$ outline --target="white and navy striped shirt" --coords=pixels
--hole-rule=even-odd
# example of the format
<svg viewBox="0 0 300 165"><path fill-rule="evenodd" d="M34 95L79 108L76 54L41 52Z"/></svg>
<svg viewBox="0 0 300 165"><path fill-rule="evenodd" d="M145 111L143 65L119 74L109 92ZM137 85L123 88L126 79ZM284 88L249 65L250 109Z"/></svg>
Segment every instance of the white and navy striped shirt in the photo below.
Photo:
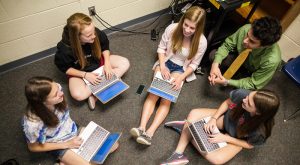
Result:
<svg viewBox="0 0 300 165"><path fill-rule="evenodd" d="M67 110L63 112L56 110L54 112L57 117L58 117L59 121L58 125L55 127L51 128L46 126L43 122L38 116L31 114L30 117L24 116L22 126L23 124L23 130L25 134L27 142L32 143L38 142L43 144L47 142L56 142L54 143L60 142L64 142L68 140L77 135L77 127L75 123L70 117L69 110Z"/></svg>

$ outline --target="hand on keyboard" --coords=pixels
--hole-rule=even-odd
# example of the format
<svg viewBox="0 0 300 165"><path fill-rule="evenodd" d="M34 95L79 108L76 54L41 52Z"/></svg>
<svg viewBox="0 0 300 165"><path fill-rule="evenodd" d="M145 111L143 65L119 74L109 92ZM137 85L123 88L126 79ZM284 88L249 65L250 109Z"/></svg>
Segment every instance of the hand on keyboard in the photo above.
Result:
<svg viewBox="0 0 300 165"><path fill-rule="evenodd" d="M163 78L163 79L168 80L171 78L170 72L166 67L162 67L161 65L160 70L161 74Z"/></svg>
<svg viewBox="0 0 300 165"><path fill-rule="evenodd" d="M216 131L214 130L217 130L216 120L212 118L208 121L208 123L204 125L204 129L206 133L211 134L212 134Z"/></svg>
<svg viewBox="0 0 300 165"><path fill-rule="evenodd" d="M218 132L220 133L214 134L210 134L208 140L210 143L216 143L227 142L228 137L231 137L229 135L225 135L225 134Z"/></svg>
<svg viewBox="0 0 300 165"><path fill-rule="evenodd" d="M79 148L81 145L83 141L80 137L77 136L75 137L70 140L66 142L67 148L73 149L74 148Z"/></svg>
<svg viewBox="0 0 300 165"><path fill-rule="evenodd" d="M182 87L183 80L181 76L176 77L178 78L173 78L171 82L172 85L173 83L173 88L172 89L177 91L178 90Z"/></svg>
<svg viewBox="0 0 300 165"><path fill-rule="evenodd" d="M111 66L109 65L104 65L104 70L103 71L105 75L106 79L109 79L107 80L111 79L114 74Z"/></svg>
<svg viewBox="0 0 300 165"><path fill-rule="evenodd" d="M100 83L101 82L101 78L98 73L88 72L85 74L85 79L91 83L92 85L96 85Z"/></svg>

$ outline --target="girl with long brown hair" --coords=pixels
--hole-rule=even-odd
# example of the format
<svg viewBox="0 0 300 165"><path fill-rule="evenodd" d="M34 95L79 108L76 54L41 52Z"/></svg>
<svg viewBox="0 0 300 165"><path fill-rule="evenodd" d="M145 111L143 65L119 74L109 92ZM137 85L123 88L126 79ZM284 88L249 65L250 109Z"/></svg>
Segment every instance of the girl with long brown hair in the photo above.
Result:
<svg viewBox="0 0 300 165"><path fill-rule="evenodd" d="M194 6L187 10L178 23L171 24L166 29L163 35L157 50L159 60L155 64L153 68L154 72L160 71L164 79L174 78L173 82L173 90L177 90L181 88L181 84L185 81L191 81L197 78L193 73L198 66L205 52L207 45L206 37L203 35L203 31L205 23L205 12L201 7ZM156 130L166 117L170 109L171 101L165 99L153 94L149 93L144 104L140 124L138 128L133 128L129 131L133 137L136 137L136 142L147 145L151 145L152 137ZM160 103L152 123L148 129L145 128L150 118L154 111L155 106L160 97Z"/></svg>
<svg viewBox="0 0 300 165"><path fill-rule="evenodd" d="M91 72L104 65L104 74L108 79L114 74L119 77L120 77L128 70L129 66L129 62L126 58L116 55L111 55L109 48L109 41L105 33L96 28L92 21L90 17L82 13L76 13L67 18L67 24L64 28L62 36L62 40L57 44L57 51L55 55L55 63L59 70L68 75L69 79L69 87L71 95L74 99L79 101L84 100L88 98L88 104L90 109L93 110L95 107L96 97L93 96L89 88L82 79L84 78L94 85L98 84L101 80L98 74Z"/></svg>
<svg viewBox="0 0 300 165"><path fill-rule="evenodd" d="M206 154L199 151L203 157L213 164L223 164L230 160L244 148L247 149L251 149L257 146L264 144L270 135L274 124L274 117L278 110L280 103L278 96L274 92L267 90L250 91L243 89L238 89L230 92L230 98L223 102L218 109L195 109L190 112L187 118L188 122L194 122L206 117L211 116L210 120L204 127L205 130L209 135L208 141L212 143L227 142L226 146ZM164 124L168 127L173 128L176 130L181 130L181 136L179 142L175 151L162 165L168 164L169 165L177 163L186 164L189 162L187 157L182 154L191 140L194 145L191 135L187 127L188 123L181 121L174 121ZM217 127L222 133L213 134L212 132Z"/></svg>
<svg viewBox="0 0 300 165"><path fill-rule="evenodd" d="M26 113L25 114L22 121L23 129L29 150L33 152L48 152L59 160L61 165L66 164L75 165L79 164L84 165L90 164L88 162L69 149L75 148L79 148L83 140L78 136L78 130L77 126L70 116L70 110L66 103L61 85L46 77L34 77L29 79L25 87L25 94L27 101ZM112 153L118 146L117 142L116 144L111 150Z"/></svg>

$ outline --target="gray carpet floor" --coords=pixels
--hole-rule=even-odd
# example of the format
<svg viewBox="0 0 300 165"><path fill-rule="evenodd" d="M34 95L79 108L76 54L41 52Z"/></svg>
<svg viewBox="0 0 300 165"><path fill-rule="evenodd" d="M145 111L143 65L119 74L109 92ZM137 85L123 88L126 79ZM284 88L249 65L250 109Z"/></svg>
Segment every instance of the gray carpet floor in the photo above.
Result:
<svg viewBox="0 0 300 165"><path fill-rule="evenodd" d="M0 128L1 132L0 137L0 163L10 158L14 158L22 164L50 165L54 163L54 159L46 153L32 153L28 151L21 127L21 118L25 111L26 101L24 94L24 86L27 80L33 76L47 76L62 84L67 101L72 110L70 115L79 125L84 126L91 120L99 124L111 132L122 132L122 136L120 140L120 148L108 157L104 164L121 165L125 165L130 164L135 165L142 164L147 165L158 164L169 156L174 150L177 144L179 138L179 134L162 126L158 129L153 138L153 142L151 146L147 147L137 144L134 139L130 137L129 130L133 127L137 127L139 123L143 103L147 94L146 89L141 95L135 94L138 87L141 83L147 87L150 85L153 73L151 69L153 64L157 58L156 50L159 41L151 41L149 35L132 35L116 33L109 36L112 53L121 55L128 58L131 62L131 66L129 70L122 79L131 86L125 93L104 105L98 102L95 111L89 111L88 106L86 102L77 102L70 97L66 76L58 70L53 63L54 57L51 56L10 71L0 75L0 105L1 109L0 122L1 120ZM272 135L263 146L249 150L243 150L227 164L299 164L300 160L300 146L299 142L300 136L300 115L299 115L285 123L283 121L284 117L292 113L300 107L300 103L299 99L300 95L299 88L283 73L278 71L266 88L277 92L281 99L281 104L275 120L276 124L273 130ZM197 74L197 80L184 85L177 103L172 105L171 110L165 121L180 120L184 120L191 109L202 107L213 108L217 108L228 96L230 89L223 89L217 86L215 87L210 86L207 79L207 74L202 76ZM209 164L200 154L198 154L193 146L189 145L185 152L190 161L190 164Z"/></svg>

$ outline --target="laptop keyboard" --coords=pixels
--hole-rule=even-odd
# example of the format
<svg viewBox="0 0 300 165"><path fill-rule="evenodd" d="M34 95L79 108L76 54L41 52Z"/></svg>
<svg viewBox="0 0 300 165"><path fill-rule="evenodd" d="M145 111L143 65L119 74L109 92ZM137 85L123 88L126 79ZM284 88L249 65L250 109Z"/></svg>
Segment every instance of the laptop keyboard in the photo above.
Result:
<svg viewBox="0 0 300 165"><path fill-rule="evenodd" d="M204 127L205 121L203 120L201 120L194 123L189 126L192 133L195 139L195 140L202 151L205 151L210 152L215 150L221 147L216 143L212 143L208 142L208 138L209 138L208 134L205 132ZM205 149L205 147L206 147L208 149ZM203 139L202 140L202 141L199 139ZM204 144L205 146L204 148L204 145L203 147ZM202 144L203 141L203 144L203 145Z"/></svg>
<svg viewBox="0 0 300 165"><path fill-rule="evenodd" d="M89 137L84 144L82 144L80 148L78 154L83 158L86 160L91 160L95 152L103 142L109 133L109 132L105 130L98 126L97 126L90 136Z"/></svg>
<svg viewBox="0 0 300 165"><path fill-rule="evenodd" d="M151 86L152 86L165 92L171 95L178 97L179 94L181 89L178 90L174 90L172 89L173 85L168 82L158 78L154 78L154 79Z"/></svg>
<svg viewBox="0 0 300 165"><path fill-rule="evenodd" d="M96 92L100 91L101 90L105 87L110 84L117 79L118 79L116 75L114 75L110 78L112 79L106 79L106 77L107 76L104 75L100 76L102 81L98 84L96 85L90 85L90 88L93 93Z"/></svg>

